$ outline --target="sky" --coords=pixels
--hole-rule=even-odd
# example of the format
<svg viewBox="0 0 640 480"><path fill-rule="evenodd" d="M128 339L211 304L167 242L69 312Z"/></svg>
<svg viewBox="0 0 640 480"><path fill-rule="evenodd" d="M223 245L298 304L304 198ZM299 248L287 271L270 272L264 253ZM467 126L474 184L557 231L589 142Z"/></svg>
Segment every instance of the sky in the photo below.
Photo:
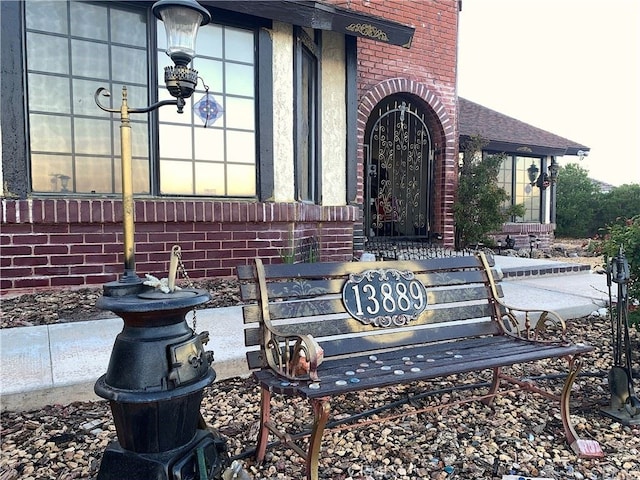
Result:
<svg viewBox="0 0 640 480"><path fill-rule="evenodd" d="M632 183L640 184L640 0L462 0L459 29L458 96L591 148L589 155L580 162L576 156L565 156L559 159L560 164L576 163L589 172L589 177L617 186Z"/></svg>

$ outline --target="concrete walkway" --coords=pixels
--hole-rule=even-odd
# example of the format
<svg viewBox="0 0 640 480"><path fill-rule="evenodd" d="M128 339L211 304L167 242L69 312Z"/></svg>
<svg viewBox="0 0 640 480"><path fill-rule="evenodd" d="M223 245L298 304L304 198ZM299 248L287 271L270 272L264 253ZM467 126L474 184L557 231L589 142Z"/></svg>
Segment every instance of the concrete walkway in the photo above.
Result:
<svg viewBox="0 0 640 480"><path fill-rule="evenodd" d="M97 378L106 372L114 339L122 328L122 319L111 319L6 329L0 330L0 410L33 409L48 404L98 399L93 392L93 385ZM582 317L608 304L608 293L605 275L590 273L589 267L553 261L496 256L496 264L504 273L506 279L502 283L506 303L520 307L531 307L553 310L565 318ZM205 349L215 351L214 367L218 379L247 375L241 306L198 310L197 317L198 332L206 330L211 333L211 340Z"/></svg>

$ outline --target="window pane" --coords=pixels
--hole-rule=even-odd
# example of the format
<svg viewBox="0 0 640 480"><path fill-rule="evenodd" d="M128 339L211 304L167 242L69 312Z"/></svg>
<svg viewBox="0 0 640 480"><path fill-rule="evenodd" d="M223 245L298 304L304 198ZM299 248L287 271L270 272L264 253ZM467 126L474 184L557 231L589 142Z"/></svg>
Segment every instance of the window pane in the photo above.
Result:
<svg viewBox="0 0 640 480"><path fill-rule="evenodd" d="M106 119L104 120L80 118L74 118L74 131L75 153L81 154L112 155L111 144L111 121Z"/></svg>
<svg viewBox="0 0 640 480"><path fill-rule="evenodd" d="M250 130L254 130L254 101L251 99L243 99L231 97L225 97L225 103L224 107L226 120L225 126L228 128L233 128Z"/></svg>
<svg viewBox="0 0 640 480"><path fill-rule="evenodd" d="M253 36L253 32L226 27L225 30L225 59L239 61L249 63L253 63L254 59Z"/></svg>
<svg viewBox="0 0 640 480"><path fill-rule="evenodd" d="M27 33L27 66L30 71L40 71L45 72L67 74L69 70L69 52L67 39L53 36L34 33Z"/></svg>
<svg viewBox="0 0 640 480"><path fill-rule="evenodd" d="M161 193L168 194L176 194L193 195L193 174L192 170L193 166L192 162L188 161L187 162L181 161L161 160L160 165L160 172L161 182L160 187Z"/></svg>
<svg viewBox="0 0 640 480"><path fill-rule="evenodd" d="M68 34L67 3L58 1L42 1L40 2L25 2L26 21L26 25L28 29L38 30L56 33ZM41 14L46 10L46 15Z"/></svg>
<svg viewBox="0 0 640 480"><path fill-rule="evenodd" d="M114 83L113 86L112 97L113 106L119 108L122 102L122 87L125 86L127 89L127 100L130 108L141 107L145 106L149 104L148 92L146 86L132 85L128 83L124 85L116 83ZM143 120L146 122L148 115L142 114L133 114L131 117L133 121L139 121Z"/></svg>
<svg viewBox="0 0 640 480"><path fill-rule="evenodd" d="M222 196L226 194L224 186L224 177L225 179L224 165L219 163L206 163L196 162L195 166L196 170L196 189L195 193L198 195L215 196Z"/></svg>
<svg viewBox="0 0 640 480"><path fill-rule="evenodd" d="M77 188L76 192L85 193L110 192L114 191L115 185L113 161L112 157L88 157L76 156Z"/></svg>
<svg viewBox="0 0 640 480"><path fill-rule="evenodd" d="M228 183L228 188L227 195L232 196L255 196L255 169L253 166L243 165L228 165L227 169Z"/></svg>
<svg viewBox="0 0 640 480"><path fill-rule="evenodd" d="M252 97L254 92L254 78L253 67L251 66L235 64L228 64L226 68L226 77L225 82L227 94L234 94Z"/></svg>
<svg viewBox="0 0 640 480"><path fill-rule="evenodd" d="M147 44L146 25L146 15L142 12L135 12L113 9L111 11L111 38L113 42L128 45L137 46L145 48Z"/></svg>
<svg viewBox="0 0 640 480"><path fill-rule="evenodd" d="M250 31L216 25L207 25L199 30L196 57L192 64L203 80L198 85L195 93L187 103L184 115L177 115L175 109L167 107L159 111L160 161L160 180L162 193L171 194L217 196L255 196L256 159L255 148L255 74L253 65L254 51L254 33ZM213 125L205 129L200 118L195 115L193 105L202 99L205 92L202 82L207 85L210 93L225 111ZM158 72L159 78L158 93L160 99L171 98L164 85L164 65L169 64L163 50L165 44L164 29L158 28ZM226 52L235 60L222 59L222 37L226 43ZM240 173L243 178L231 179L232 172L235 176ZM230 182L238 182L237 186L229 188ZM237 61L245 62L250 65L239 65ZM182 158L185 162L175 162ZM172 174L172 178L164 177Z"/></svg>
<svg viewBox="0 0 640 480"><path fill-rule="evenodd" d="M198 58L194 58L194 67L202 78L204 82L209 88L211 92L223 92L223 62L218 60L214 60ZM199 84L197 88L201 89L203 85ZM251 96L253 93L253 84L252 87Z"/></svg>
<svg viewBox="0 0 640 480"><path fill-rule="evenodd" d="M198 34L196 48L197 52L206 52L206 55L211 57L222 58L222 40L223 28L220 26L211 24L199 29ZM166 48L166 39L165 37L162 48Z"/></svg>
<svg viewBox="0 0 640 480"><path fill-rule="evenodd" d="M136 49L114 46L112 49L112 58L113 80L128 83L133 82L145 85L147 84L148 73L147 58L145 50Z"/></svg>
<svg viewBox="0 0 640 480"><path fill-rule="evenodd" d="M225 157L224 152L224 131L216 128L199 128L195 130L195 158L199 160L223 161ZM254 139L253 133L248 135L251 137L251 143L253 143Z"/></svg>
<svg viewBox="0 0 640 480"><path fill-rule="evenodd" d="M37 74L29 74L28 78L29 86L29 109L32 111L42 111L54 113L70 113L70 107L67 96L63 92L69 92L69 82L68 78Z"/></svg>
<svg viewBox="0 0 640 480"><path fill-rule="evenodd" d="M32 168L32 189L37 192L53 192L58 193L63 192L64 188L60 177L69 177L68 182L69 187L71 183L71 176L73 172L71 156L53 155L34 154L31 156Z"/></svg>
<svg viewBox="0 0 640 480"><path fill-rule="evenodd" d="M71 35L78 37L82 37L91 39L108 40L108 18L106 9L99 6L77 2L71 2Z"/></svg>
<svg viewBox="0 0 640 480"><path fill-rule="evenodd" d="M109 49L107 45L98 43L79 40L72 40L72 75L79 76L99 78L109 78Z"/></svg>
<svg viewBox="0 0 640 480"><path fill-rule="evenodd" d="M73 79L73 114L79 115L97 116L110 119L111 117L109 113L103 111L95 104L94 95L97 89L101 87L106 87L105 82L99 80L93 81L87 80ZM118 92L112 92L112 98L101 96L100 101L102 105L109 106L111 101L119 101Z"/></svg>
<svg viewBox="0 0 640 480"><path fill-rule="evenodd" d="M189 126L161 125L159 130L160 150L164 158L192 159L191 127Z"/></svg>
<svg viewBox="0 0 640 480"><path fill-rule="evenodd" d="M255 135L251 132L227 131L227 157L230 162L241 163L255 164Z"/></svg>
<svg viewBox="0 0 640 480"><path fill-rule="evenodd" d="M43 115L33 114L29 116L30 122L31 150L34 151L62 152L67 153L71 153L71 118L54 115Z"/></svg>

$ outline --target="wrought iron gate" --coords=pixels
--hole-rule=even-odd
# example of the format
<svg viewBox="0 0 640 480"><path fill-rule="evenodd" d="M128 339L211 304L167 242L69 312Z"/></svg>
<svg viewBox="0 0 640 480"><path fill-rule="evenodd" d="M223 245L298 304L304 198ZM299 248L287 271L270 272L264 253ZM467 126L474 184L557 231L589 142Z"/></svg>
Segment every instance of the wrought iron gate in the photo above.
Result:
<svg viewBox="0 0 640 480"><path fill-rule="evenodd" d="M365 215L368 236L418 236L428 238L433 218L432 208L434 159L431 138L424 116L417 107L406 100L395 98L377 107L378 118L374 119L365 142L366 166Z"/></svg>

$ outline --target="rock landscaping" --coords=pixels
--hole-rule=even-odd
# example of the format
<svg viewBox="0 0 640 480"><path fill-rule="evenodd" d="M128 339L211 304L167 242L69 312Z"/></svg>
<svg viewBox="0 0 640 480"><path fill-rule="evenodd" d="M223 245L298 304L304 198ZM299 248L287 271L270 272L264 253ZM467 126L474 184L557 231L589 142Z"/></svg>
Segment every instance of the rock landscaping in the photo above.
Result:
<svg viewBox="0 0 640 480"><path fill-rule="evenodd" d="M572 410L579 435L599 440L606 455L603 459L579 460L565 442L559 413L549 408L548 402L533 395L514 394L497 399L493 408L477 403L451 407L433 414L411 414L427 404L448 403L475 392L471 390L452 391L422 400L413 400L374 415L394 415L394 420L379 424L367 424L367 418L325 434L320 469L320 478L336 480L427 479L501 479L505 474L558 479L640 479L640 426L623 426L600 414L598 409L609 404L607 373L612 364L609 320L583 318L571 322L568 330L598 346L587 359L583 374L574 385ZM1 433L0 480L95 479L104 448L116 437L108 404L101 401L48 406L36 411L3 413ZM236 378L217 382L206 390L202 410L205 420L226 438L231 456L245 457L245 466L253 479L299 479L304 477L303 464L292 450L282 445L269 449L264 465L254 465L250 455L257 429L259 412L259 389L250 378ZM426 389L446 389L450 384L444 381L426 386L419 384L349 395L334 403L338 411L335 419L356 408L372 409L396 400L406 399ZM302 401L289 403L280 414L296 419L309 403ZM528 369L527 375L535 376L553 373L554 362L542 362ZM472 376L460 380L469 384L489 380L485 378ZM634 346L640 344L639 331L632 329ZM560 388L563 379L552 378L548 381ZM635 348L634 366L638 364L640 348Z"/></svg>

